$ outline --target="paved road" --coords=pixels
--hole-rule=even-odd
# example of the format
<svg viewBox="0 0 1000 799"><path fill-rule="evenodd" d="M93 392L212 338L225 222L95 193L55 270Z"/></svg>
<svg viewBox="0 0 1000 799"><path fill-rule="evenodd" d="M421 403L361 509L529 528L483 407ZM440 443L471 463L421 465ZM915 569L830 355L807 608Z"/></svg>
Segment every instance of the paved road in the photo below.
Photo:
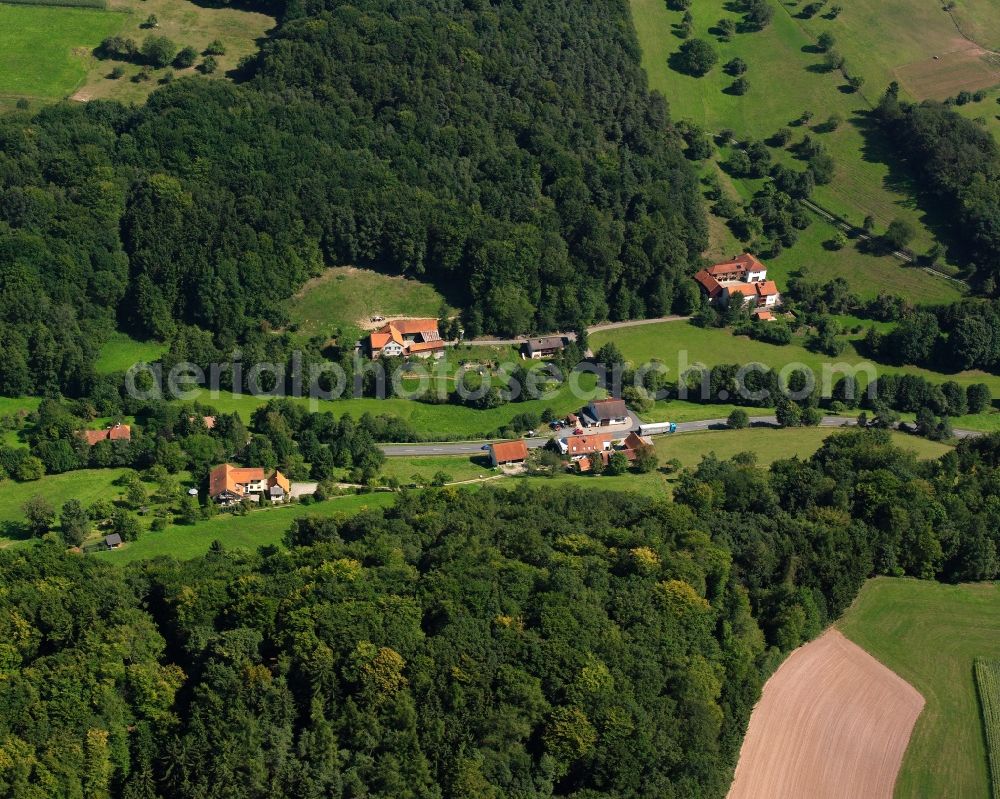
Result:
<svg viewBox="0 0 1000 799"><path fill-rule="evenodd" d="M382 449L388 457L397 457L437 455L472 455L484 452L485 441L469 441L411 444L383 444ZM676 433L728 429L726 418L710 419L677 423ZM855 424L853 417L825 416L821 419L819 426L826 428L849 427ZM750 427L777 427L777 421L774 415L750 417ZM555 434L524 439L529 449L542 448ZM959 439L983 435L982 431L955 429L954 436ZM633 424L631 429L638 429L639 419L633 415ZM627 431L623 428L617 431L624 437ZM905 425L897 425L897 429L906 429Z"/></svg>
<svg viewBox="0 0 1000 799"><path fill-rule="evenodd" d="M588 326L587 330L588 334L601 331L638 326L663 322L687 321L691 317L685 316L670 315L654 318L630 320L617 322L609 322ZM537 336L523 336L508 339L490 338L471 339L446 342L446 346L470 345L475 346L517 346L522 344L530 338L537 338ZM543 337L565 337L570 340L575 340L576 336L575 332L557 332L545 333Z"/></svg>

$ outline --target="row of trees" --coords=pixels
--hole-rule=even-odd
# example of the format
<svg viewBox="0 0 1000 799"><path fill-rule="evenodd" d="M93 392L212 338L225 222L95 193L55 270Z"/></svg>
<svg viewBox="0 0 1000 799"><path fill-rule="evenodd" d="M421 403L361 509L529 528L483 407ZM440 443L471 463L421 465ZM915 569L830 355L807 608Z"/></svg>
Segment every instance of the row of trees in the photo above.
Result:
<svg viewBox="0 0 1000 799"><path fill-rule="evenodd" d="M1000 149L989 131L943 104L931 101L914 104L899 101L899 86L893 82L885 93L876 111L876 117L884 133L894 143L894 150L914 165L929 194L937 198L943 215L949 220L955 242L966 248L976 282L986 295L996 295L1000 281L1000 200L993 188L1000 178Z"/></svg>

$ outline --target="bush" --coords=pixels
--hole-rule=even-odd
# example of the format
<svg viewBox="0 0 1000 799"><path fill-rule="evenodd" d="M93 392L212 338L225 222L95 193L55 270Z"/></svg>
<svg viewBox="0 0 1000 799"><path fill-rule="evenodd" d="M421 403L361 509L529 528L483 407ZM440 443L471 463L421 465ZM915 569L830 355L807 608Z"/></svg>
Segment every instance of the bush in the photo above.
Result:
<svg viewBox="0 0 1000 799"><path fill-rule="evenodd" d="M735 430L747 428L749 421L749 416L745 410L737 408L730 413L727 420L728 427Z"/></svg>
<svg viewBox="0 0 1000 799"><path fill-rule="evenodd" d="M740 77L730 86L730 91L737 96L743 96L750 90L750 83L746 77Z"/></svg>
<svg viewBox="0 0 1000 799"><path fill-rule="evenodd" d="M192 46L186 46L178 53L174 59L174 66L180 69L188 68L194 65L197 59L198 55L197 51Z"/></svg>
<svg viewBox="0 0 1000 799"><path fill-rule="evenodd" d="M177 54L177 47L169 38L162 36L149 36L142 42L141 53L145 61L153 67L160 68L168 66Z"/></svg>
<svg viewBox="0 0 1000 799"><path fill-rule="evenodd" d="M218 66L215 57L209 56L204 59L199 68L203 74L210 74L215 72Z"/></svg>
<svg viewBox="0 0 1000 799"><path fill-rule="evenodd" d="M222 41L218 39L214 39L206 48L203 53L207 56L212 56L225 55L226 49Z"/></svg>

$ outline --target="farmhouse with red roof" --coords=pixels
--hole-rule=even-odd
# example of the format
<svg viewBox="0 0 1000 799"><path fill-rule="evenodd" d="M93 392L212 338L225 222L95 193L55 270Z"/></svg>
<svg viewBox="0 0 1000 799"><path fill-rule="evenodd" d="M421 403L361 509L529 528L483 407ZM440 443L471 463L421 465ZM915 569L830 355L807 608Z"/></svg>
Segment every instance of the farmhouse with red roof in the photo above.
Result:
<svg viewBox="0 0 1000 799"><path fill-rule="evenodd" d="M745 253L727 261L715 264L696 273L694 278L711 302L726 306L734 298L757 309L768 309L780 304L781 295L774 281L767 279L767 267L752 254Z"/></svg>
<svg viewBox="0 0 1000 799"><path fill-rule="evenodd" d="M367 343L368 352L372 358L412 355L424 358L432 356L441 357L444 351L444 342L440 336L437 319L400 319L391 321L369 335Z"/></svg>

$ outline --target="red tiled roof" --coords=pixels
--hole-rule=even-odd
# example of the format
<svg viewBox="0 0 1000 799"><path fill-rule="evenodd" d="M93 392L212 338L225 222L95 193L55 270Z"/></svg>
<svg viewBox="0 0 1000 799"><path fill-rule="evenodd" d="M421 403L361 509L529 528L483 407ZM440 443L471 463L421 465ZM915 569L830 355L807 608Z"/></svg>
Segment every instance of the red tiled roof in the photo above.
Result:
<svg viewBox="0 0 1000 799"><path fill-rule="evenodd" d="M769 311L763 309L755 311L755 315L758 320L765 321L775 321L775 316Z"/></svg>
<svg viewBox="0 0 1000 799"><path fill-rule="evenodd" d="M407 335L428 332L438 333L438 319L405 319L395 320L389 324L394 327L403 335Z"/></svg>
<svg viewBox="0 0 1000 799"><path fill-rule="evenodd" d="M708 294L712 298L716 297L721 293L722 289L718 281L706 270L701 270L694 275L694 278Z"/></svg>
<svg viewBox="0 0 1000 799"><path fill-rule="evenodd" d="M89 430L81 431L82 435L90 447L104 440L120 440L129 441L131 438L131 429L129 425L120 424L112 427L101 430Z"/></svg>
<svg viewBox="0 0 1000 799"><path fill-rule="evenodd" d="M497 463L504 463L525 460L528 456L527 446L523 440L514 440L510 441L498 442L489 445Z"/></svg>
<svg viewBox="0 0 1000 799"><path fill-rule="evenodd" d="M612 434L601 433L603 434L571 436L566 439L567 453L571 455L577 455L586 454L603 451L606 444L610 443L612 439Z"/></svg>
<svg viewBox="0 0 1000 799"><path fill-rule="evenodd" d="M389 341L393 341L405 348L407 344L403 337L407 335L421 335L423 342L413 342L409 344L409 349L415 352L439 349L444 347L438 328L438 321L434 319L400 319L388 323L369 335L369 348L374 351L381 350Z"/></svg>
<svg viewBox="0 0 1000 799"><path fill-rule="evenodd" d="M755 285L758 296L767 296L776 295L779 293L776 284L773 280L768 280L753 284Z"/></svg>
<svg viewBox="0 0 1000 799"><path fill-rule="evenodd" d="M633 431L623 440L623 445L626 450L633 451L645 447L652 446L652 440L647 437L641 436Z"/></svg>
<svg viewBox="0 0 1000 799"><path fill-rule="evenodd" d="M738 283L725 286L731 295L736 294L743 296L751 296L758 293L757 284Z"/></svg>
<svg viewBox="0 0 1000 799"><path fill-rule="evenodd" d="M244 493L242 485L254 481L263 481L265 477L264 468L255 467L237 467L227 463L218 466L211 470L209 478L209 495L213 498L225 492L228 492L242 497Z"/></svg>
<svg viewBox="0 0 1000 799"><path fill-rule="evenodd" d="M443 350L445 346L443 340L439 339L421 342L411 342L408 347L409 351L413 353L426 351L439 350Z"/></svg>

